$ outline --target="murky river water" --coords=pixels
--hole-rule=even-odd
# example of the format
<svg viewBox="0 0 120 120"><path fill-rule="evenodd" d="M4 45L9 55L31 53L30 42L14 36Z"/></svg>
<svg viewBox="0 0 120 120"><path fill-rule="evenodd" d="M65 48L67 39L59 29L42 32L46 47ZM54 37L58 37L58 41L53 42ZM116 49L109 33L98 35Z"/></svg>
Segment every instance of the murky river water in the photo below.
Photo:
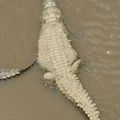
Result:
<svg viewBox="0 0 120 120"><path fill-rule="evenodd" d="M70 36L72 40L74 48L78 51L79 57L85 61L85 63L82 67L79 72L79 76L84 86L98 106L101 113L101 120L120 120L120 1L118 0L60 0L58 2L59 6L63 12L65 23L68 28L70 32ZM78 110L60 93L54 89L50 89L44 86L43 79L43 72L37 64L29 70L23 74L19 76L9 80L0 82L0 120L66 120L87 120L87 119L83 112ZM41 4L41 0L0 0L0 66L6 68L17 67L21 69L26 67L30 64L36 59L37 47L37 40L40 28L40 24Z"/></svg>

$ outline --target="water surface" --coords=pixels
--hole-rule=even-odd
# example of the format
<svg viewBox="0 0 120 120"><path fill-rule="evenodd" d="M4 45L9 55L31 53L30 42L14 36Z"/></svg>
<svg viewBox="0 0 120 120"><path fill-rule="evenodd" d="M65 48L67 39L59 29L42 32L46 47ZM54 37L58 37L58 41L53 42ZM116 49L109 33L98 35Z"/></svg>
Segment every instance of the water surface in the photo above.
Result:
<svg viewBox="0 0 120 120"><path fill-rule="evenodd" d="M80 79L84 86L91 96L97 105L101 113L101 120L119 120L120 110L120 43L120 11L120 4L119 0L105 0L107 1L101 0L61 0L59 1L57 0L58 4L62 11L64 16L64 21L69 31L72 42L73 47L77 50L79 57L85 61L85 63L79 71L78 75ZM62 120L88 120L84 114L81 110L76 109L61 93L54 89L50 89L44 86L43 79L43 72L40 67L36 64L29 70L23 74L7 81L2 81L0 84L0 120ZM37 40L40 28L40 17L42 4L41 0L0 0L0 66L6 68L18 67L18 68L22 69L26 67L32 63L36 59L37 47Z"/></svg>

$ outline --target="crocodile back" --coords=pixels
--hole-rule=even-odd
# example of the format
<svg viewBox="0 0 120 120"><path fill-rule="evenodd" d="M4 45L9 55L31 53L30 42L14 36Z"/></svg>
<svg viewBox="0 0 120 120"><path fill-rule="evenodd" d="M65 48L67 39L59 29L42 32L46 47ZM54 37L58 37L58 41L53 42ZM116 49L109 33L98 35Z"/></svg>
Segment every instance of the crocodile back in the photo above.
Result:
<svg viewBox="0 0 120 120"><path fill-rule="evenodd" d="M68 48L71 48L71 46L66 34L64 31L64 27L62 23L54 22L50 23L44 24L41 30L40 36L39 39L39 45L38 62L45 68L46 68L51 71L60 69L59 67L58 69L58 65L62 69L63 68L66 66L64 65L69 66L68 58L66 52L64 51Z"/></svg>

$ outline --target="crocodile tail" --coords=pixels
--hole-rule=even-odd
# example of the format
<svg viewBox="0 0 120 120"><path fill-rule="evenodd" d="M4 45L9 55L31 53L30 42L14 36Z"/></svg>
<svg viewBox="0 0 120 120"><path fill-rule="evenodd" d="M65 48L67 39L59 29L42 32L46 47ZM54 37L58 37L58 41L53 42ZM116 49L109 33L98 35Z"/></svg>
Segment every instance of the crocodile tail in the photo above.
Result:
<svg viewBox="0 0 120 120"><path fill-rule="evenodd" d="M16 68L10 69L1 69L0 67L0 80L4 80L12 77L16 77L15 76L20 74L24 72L34 65L36 62L35 60L34 62L24 69L20 70L18 68L14 69Z"/></svg>
<svg viewBox="0 0 120 120"><path fill-rule="evenodd" d="M88 117L89 118L91 119L89 120L100 120L99 116L99 112L98 111L95 103L93 103L93 102L86 91L82 86L82 85L78 79L78 77L76 75L72 74L66 74L68 75L63 75L65 76L57 79L59 80L56 80L56 83L60 91L67 96L67 98L76 104L78 108L79 107L82 108L82 109Z"/></svg>
<svg viewBox="0 0 120 120"><path fill-rule="evenodd" d="M17 69L0 69L0 80L9 78L14 76L20 74L20 71Z"/></svg>

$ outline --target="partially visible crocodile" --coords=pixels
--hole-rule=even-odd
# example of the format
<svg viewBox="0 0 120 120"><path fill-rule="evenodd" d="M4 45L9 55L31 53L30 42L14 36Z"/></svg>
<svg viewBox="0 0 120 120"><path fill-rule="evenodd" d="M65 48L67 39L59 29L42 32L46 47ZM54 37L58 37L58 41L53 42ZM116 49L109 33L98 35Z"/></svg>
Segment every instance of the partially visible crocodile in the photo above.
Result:
<svg viewBox="0 0 120 120"><path fill-rule="evenodd" d="M44 6L42 16L42 24L40 33L39 38L39 46L38 57L37 61L39 65L43 68L45 68L48 72L44 74L44 79L53 82L65 96L67 96L67 98L75 103L76 103L77 106L83 109L83 110L90 119L91 120L100 120L99 116L99 112L97 110L96 104L94 103L93 102L86 91L83 87L75 73L79 65L80 61L81 60L77 59L77 54L75 50L72 47L70 43L71 41L67 36L67 31L65 27L61 18L61 12L56 5L55 1L53 0L44 0Z"/></svg>
<svg viewBox="0 0 120 120"><path fill-rule="evenodd" d="M31 65L24 69L20 70L18 68L14 69L16 68L10 69L1 69L0 67L0 80L5 80L9 78L14 77L17 75L19 75L29 69L35 62L34 61Z"/></svg>

